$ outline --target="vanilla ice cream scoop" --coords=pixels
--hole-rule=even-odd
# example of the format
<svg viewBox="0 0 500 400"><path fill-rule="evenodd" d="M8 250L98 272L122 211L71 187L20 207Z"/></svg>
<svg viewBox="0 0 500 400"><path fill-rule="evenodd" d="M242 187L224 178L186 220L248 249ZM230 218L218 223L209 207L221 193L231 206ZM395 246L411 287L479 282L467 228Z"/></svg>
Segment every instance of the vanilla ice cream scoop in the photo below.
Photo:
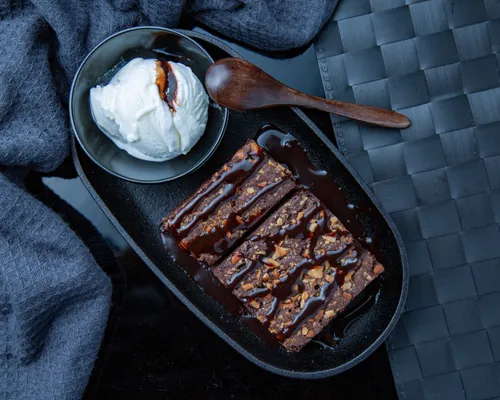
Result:
<svg viewBox="0 0 500 400"><path fill-rule="evenodd" d="M152 59L135 58L120 69L107 85L94 87L90 91L90 100L93 117L99 127L119 148L140 159L159 162L168 160L183 154L187 154L203 135L208 120L208 97L201 83L191 69L183 64Z"/></svg>

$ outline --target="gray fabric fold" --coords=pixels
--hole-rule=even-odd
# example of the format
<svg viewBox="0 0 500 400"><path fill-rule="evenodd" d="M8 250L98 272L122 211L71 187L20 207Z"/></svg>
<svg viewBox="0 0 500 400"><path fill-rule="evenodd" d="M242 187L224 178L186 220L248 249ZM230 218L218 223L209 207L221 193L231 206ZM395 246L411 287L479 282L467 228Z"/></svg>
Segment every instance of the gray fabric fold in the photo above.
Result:
<svg viewBox="0 0 500 400"><path fill-rule="evenodd" d="M304 45L313 37L329 17L337 1L252 0L168 0L0 0L0 399L75 399L81 397L90 374L103 335L110 304L111 284L81 241L56 214L26 192L22 186L22 179L12 179L18 170L52 171L59 166L68 154L70 133L67 115L67 99L71 80L79 64L92 47L108 36L122 29L137 25L157 25L175 28L184 10L204 24L234 39L265 50L282 50Z"/></svg>

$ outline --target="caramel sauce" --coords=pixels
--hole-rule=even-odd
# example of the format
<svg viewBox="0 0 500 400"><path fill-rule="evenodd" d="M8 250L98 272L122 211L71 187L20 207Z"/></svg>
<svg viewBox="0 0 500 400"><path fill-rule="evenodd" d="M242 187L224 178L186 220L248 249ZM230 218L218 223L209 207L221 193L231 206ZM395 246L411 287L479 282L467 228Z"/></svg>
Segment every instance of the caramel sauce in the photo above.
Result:
<svg viewBox="0 0 500 400"><path fill-rule="evenodd" d="M156 67L157 77L155 82L159 90L159 94L162 100L166 101L170 109L175 112L175 107L174 103L177 97L177 80L171 66L168 61L164 61L156 60Z"/></svg>

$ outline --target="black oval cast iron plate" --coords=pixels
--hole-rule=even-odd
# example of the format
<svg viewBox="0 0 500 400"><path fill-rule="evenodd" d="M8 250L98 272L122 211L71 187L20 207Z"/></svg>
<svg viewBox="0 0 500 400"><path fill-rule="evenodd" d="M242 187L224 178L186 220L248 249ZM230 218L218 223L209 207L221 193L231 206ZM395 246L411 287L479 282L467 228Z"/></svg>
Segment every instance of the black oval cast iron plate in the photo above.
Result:
<svg viewBox="0 0 500 400"><path fill-rule="evenodd" d="M220 337L249 360L263 368L283 376L307 379L328 377L347 370L364 359L383 343L395 325L403 310L408 284L408 267L403 242L393 223L368 188L328 138L299 109L284 107L256 112L231 112L226 133L218 149L202 168L191 174L175 181L154 185L146 185L124 181L104 172L88 158L74 140L72 144L73 160L79 175L93 197L114 225L137 253L167 287L196 315ZM342 187L350 203L371 204L382 221L380 228L380 250L385 270L376 300L369 309L350 326L345 337L333 349L312 343L297 353L289 353L280 347L273 347L265 344L252 332L211 297L180 267L173 262L163 247L159 232L159 222L167 214L231 157L235 152L265 124L273 124L283 131L292 134L303 146L314 164L319 168L325 169ZM203 45L215 59L231 56L240 57L235 52L215 39L196 32L182 31Z"/></svg>

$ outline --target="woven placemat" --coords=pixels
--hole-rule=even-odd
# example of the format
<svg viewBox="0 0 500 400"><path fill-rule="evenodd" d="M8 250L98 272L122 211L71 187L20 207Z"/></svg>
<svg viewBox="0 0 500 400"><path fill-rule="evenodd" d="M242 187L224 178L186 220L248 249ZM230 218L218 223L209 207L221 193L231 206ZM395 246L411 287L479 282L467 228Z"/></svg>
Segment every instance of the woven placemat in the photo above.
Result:
<svg viewBox="0 0 500 400"><path fill-rule="evenodd" d="M318 37L315 45L326 97L398 110L413 121L411 128L401 131L372 127L332 116L338 146L392 215L407 245L411 274L406 312L388 341L388 350L399 395L403 399L468 399L472 400L500 398L500 25L500 0L342 0L332 19Z"/></svg>

